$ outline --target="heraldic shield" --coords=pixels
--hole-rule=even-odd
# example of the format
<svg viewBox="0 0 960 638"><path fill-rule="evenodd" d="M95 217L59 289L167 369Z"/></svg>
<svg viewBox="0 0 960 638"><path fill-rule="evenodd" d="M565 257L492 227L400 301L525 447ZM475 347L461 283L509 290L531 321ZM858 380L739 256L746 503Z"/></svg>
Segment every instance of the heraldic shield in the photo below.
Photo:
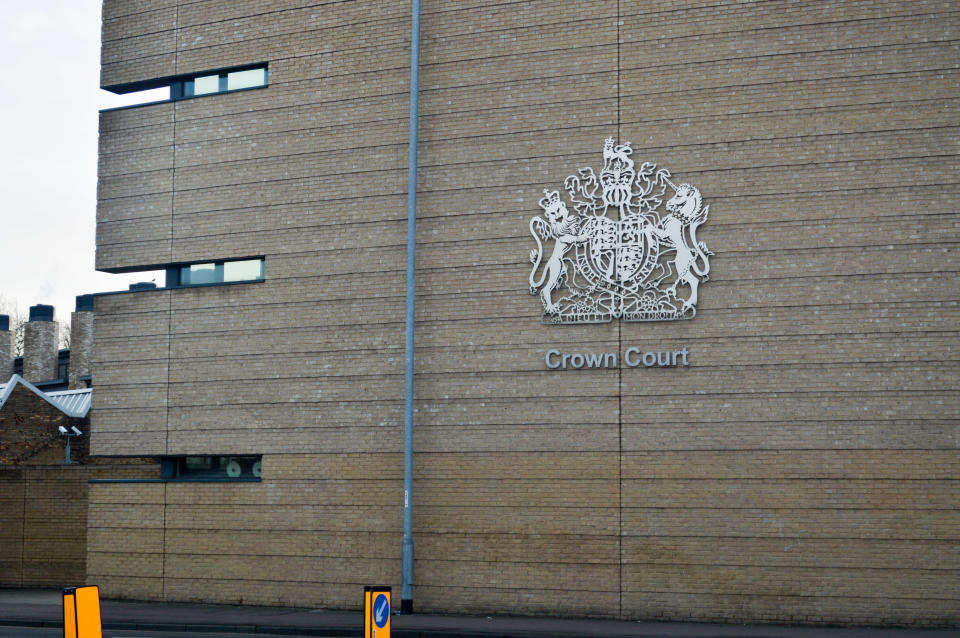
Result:
<svg viewBox="0 0 960 638"><path fill-rule="evenodd" d="M603 152L604 164L598 179L590 167L566 178L564 186L575 212L571 212L558 192L545 190L540 203L544 216L531 219L530 228L538 247L529 254L533 267L529 278L530 292L541 297L544 323L596 323L614 320L641 321L690 319L695 315L699 284L709 279L709 251L704 243L696 241L696 229L706 221L710 206L704 206L699 189L688 184L673 185L668 171L648 162L635 170L630 143L619 145L611 138L606 139ZM544 242L554 241L550 256L544 260ZM658 211L670 188L674 193L665 205L665 215ZM676 290L683 285L689 291L684 298ZM607 216L615 209L618 219Z"/></svg>

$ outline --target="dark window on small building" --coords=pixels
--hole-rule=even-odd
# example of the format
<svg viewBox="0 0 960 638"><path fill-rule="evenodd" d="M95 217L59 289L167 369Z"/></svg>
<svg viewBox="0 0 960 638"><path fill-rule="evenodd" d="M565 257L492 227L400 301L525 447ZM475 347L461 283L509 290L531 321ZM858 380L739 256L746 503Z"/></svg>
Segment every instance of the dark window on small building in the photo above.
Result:
<svg viewBox="0 0 960 638"><path fill-rule="evenodd" d="M239 456L187 456L165 457L161 458L161 466L162 478L166 480L199 481L226 481L259 480L261 475L261 467L262 457L258 455L243 455Z"/></svg>
<svg viewBox="0 0 960 638"><path fill-rule="evenodd" d="M68 379L69 375L70 354L70 350L66 349L67 350L60 350L58 354L58 366L57 379Z"/></svg>

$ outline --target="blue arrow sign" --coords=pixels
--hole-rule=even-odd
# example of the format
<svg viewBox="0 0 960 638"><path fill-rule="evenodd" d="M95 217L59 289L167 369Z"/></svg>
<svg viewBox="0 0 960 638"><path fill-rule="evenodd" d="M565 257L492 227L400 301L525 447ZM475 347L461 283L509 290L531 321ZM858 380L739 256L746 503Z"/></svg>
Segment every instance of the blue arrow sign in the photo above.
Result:
<svg viewBox="0 0 960 638"><path fill-rule="evenodd" d="M386 596L381 593L376 598L373 605L374 617L374 622L378 628L384 628L389 618L389 602Z"/></svg>

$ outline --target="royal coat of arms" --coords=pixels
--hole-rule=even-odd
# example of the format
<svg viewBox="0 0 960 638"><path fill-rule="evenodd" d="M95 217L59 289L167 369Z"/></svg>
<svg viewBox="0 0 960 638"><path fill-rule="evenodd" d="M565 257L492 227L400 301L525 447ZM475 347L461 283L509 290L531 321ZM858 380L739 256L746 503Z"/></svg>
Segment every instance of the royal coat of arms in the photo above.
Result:
<svg viewBox="0 0 960 638"><path fill-rule="evenodd" d="M647 161L635 170L630 143L618 145L613 138L606 139L603 151L604 164L598 178L589 166L564 180L564 187L575 212L571 212L558 191L546 191L539 202L544 214L531 219L530 228L538 247L529 254L533 266L529 280L531 294L540 294L544 323L600 323L618 319L629 321L651 321L689 319L695 315L699 284L708 280L710 250L695 238L697 230L707 219L710 206L703 206L700 190L689 184L674 185L669 171ZM553 248L545 262L542 241L553 241ZM673 194L665 205L665 215L658 211L670 188ZM678 289L681 285L688 289L685 297Z"/></svg>

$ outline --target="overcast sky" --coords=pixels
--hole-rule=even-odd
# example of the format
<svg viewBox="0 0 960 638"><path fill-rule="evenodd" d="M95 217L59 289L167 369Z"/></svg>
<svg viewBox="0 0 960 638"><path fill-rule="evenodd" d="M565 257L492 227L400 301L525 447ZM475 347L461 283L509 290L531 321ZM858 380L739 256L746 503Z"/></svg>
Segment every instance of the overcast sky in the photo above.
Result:
<svg viewBox="0 0 960 638"><path fill-rule="evenodd" d="M0 303L16 303L25 313L28 307L39 303L55 305L57 319L69 320L76 294L125 289L131 282L144 280L144 274L113 275L94 271L98 110L126 104L127 100L99 89L99 51L101 0L0 0L0 65L2 81L0 108L3 152L0 156L0 176L4 192L0 205Z"/></svg>

